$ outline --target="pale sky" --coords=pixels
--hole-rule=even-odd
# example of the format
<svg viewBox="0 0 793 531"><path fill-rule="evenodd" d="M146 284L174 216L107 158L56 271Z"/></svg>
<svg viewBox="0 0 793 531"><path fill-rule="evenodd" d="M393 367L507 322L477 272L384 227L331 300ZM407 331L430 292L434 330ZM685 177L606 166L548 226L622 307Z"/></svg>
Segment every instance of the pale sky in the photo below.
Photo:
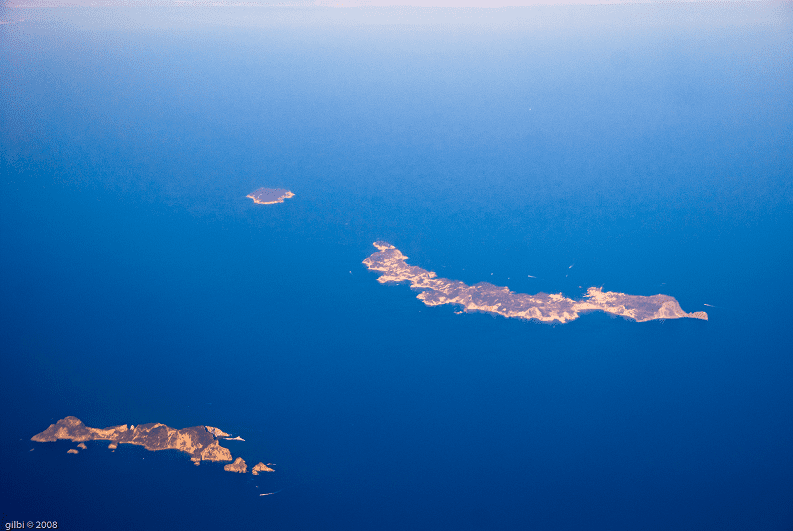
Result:
<svg viewBox="0 0 793 531"><path fill-rule="evenodd" d="M141 7L171 5L226 6L275 6L292 7L313 6L336 7L383 7L388 6L458 8L485 8L516 7L546 5L580 5L658 3L662 0L314 0L304 1L230 0L9 0L5 6L22 8L30 7L91 6L137 6ZM716 3L712 0L681 0L693 2ZM737 4L743 0L735 0Z"/></svg>

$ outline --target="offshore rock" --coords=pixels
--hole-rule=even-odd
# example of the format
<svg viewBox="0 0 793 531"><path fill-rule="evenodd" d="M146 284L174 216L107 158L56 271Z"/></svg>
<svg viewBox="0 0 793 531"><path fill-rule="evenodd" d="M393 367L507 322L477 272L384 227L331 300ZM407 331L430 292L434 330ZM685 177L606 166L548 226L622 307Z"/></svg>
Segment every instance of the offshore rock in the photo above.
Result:
<svg viewBox="0 0 793 531"><path fill-rule="evenodd" d="M247 470L247 466L244 460L240 456L232 463L228 464L224 466L224 470L227 471L245 474Z"/></svg>
<svg viewBox="0 0 793 531"><path fill-rule="evenodd" d="M261 472L275 472L275 470L269 467L262 462L259 462L258 464L253 467L252 472L253 475L257 475Z"/></svg>
<svg viewBox="0 0 793 531"><path fill-rule="evenodd" d="M259 188L245 197L252 199L257 204L268 205L280 203L284 203L284 199L293 198L295 194L288 190L284 189Z"/></svg>

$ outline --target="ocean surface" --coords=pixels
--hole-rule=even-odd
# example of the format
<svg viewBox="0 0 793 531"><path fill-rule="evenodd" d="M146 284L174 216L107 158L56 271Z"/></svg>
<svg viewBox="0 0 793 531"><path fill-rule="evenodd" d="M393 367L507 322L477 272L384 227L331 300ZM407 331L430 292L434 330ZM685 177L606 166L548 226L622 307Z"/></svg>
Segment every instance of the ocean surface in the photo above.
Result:
<svg viewBox="0 0 793 531"><path fill-rule="evenodd" d="M0 423L0 512L4 521L58 521L58 529L282 529L793 530L793 281L793 19L790 4L728 2L476 10L284 8L77 8L10 10L24 21L0 25ZM487 281L524 293L551 292L579 299L589 285L636 295L668 294L687 312L708 311L709 320L682 319L639 323L592 312L569 324L553 326L423 305L406 285L382 285L360 264L385 239L407 255L410 263L468 283ZM69 414L93 427L159 422L175 427L214 425L247 441L225 443L236 457L276 463L277 473L257 477L227 473L216 463L192 466L187 455L95 441L77 455L67 455L72 442L34 443L29 438ZM244 197L258 187L289 188L296 196L278 205L259 206Z"/></svg>

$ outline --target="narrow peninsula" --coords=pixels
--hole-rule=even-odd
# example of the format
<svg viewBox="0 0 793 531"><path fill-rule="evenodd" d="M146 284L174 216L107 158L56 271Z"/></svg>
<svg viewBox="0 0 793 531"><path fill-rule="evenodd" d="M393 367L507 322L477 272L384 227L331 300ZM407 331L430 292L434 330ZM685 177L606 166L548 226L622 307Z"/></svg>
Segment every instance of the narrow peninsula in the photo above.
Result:
<svg viewBox="0 0 793 531"><path fill-rule="evenodd" d="M111 441L109 448L114 450L120 444L128 444L139 445L151 451L174 449L189 454L194 464L198 465L202 461L212 461L229 462L233 460L231 453L227 448L220 446L218 440L222 438L230 439L229 435L221 430L210 426L196 426L178 430L160 423L140 424L136 426L119 425L101 429L88 427L76 417L68 416L51 425L44 431L33 436L31 440L37 442L52 442L63 439L80 442L79 447L85 449L84 441L95 440ZM237 458L235 462L225 466L226 470L245 473L246 469L244 460Z"/></svg>
<svg viewBox="0 0 793 531"><path fill-rule="evenodd" d="M418 298L428 306L447 304L462 306L465 312L483 312L546 323L565 323L579 318L581 313L592 311L602 311L639 322L664 319L689 318L708 320L706 312L685 313L675 298L665 295L637 296L614 292L604 292L599 287L590 287L583 300L572 300L560 294L539 293L531 295L512 292L508 288L483 282L470 286L462 282L438 277L435 272L406 264L407 257L387 242L379 241L373 244L378 250L362 262L369 270L382 273L377 280L381 283L394 283L409 282L412 289L419 290Z"/></svg>
<svg viewBox="0 0 793 531"><path fill-rule="evenodd" d="M294 197L294 193L286 189L274 188L276 189L268 188L259 188L246 196L254 201L255 204L269 205L279 203L283 203L285 198L286 199Z"/></svg>

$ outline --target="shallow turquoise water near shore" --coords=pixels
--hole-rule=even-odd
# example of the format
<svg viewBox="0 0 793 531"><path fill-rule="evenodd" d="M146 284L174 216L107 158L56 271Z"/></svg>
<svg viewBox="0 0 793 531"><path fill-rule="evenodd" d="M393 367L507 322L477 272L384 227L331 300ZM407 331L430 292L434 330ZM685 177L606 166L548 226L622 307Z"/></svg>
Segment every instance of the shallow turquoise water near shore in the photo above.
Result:
<svg viewBox="0 0 793 531"><path fill-rule="evenodd" d="M7 520L59 520L65 529L149 528L397 529L788 529L793 521L791 330L787 316L791 251L791 74L784 32L738 25L701 34L667 27L643 33L592 28L585 34L468 27L201 28L182 31L3 32L14 86L5 85L3 128L0 256L2 313L3 489L1 512ZM706 310L711 319L634 323L596 313L557 327L423 306L406 286L382 286L361 263L379 238L395 244L414 264L469 283L487 281L522 292L560 292L576 298L590 285L638 295L669 294L688 312ZM92 426L162 422L176 428L212 424L247 440L229 447L250 462L277 462L278 473L257 478L226 473L212 463L193 467L185 455L94 443L74 457L69 443L35 444L27 439L68 414ZM244 196L258 186L286 187L296 194L282 205L256 206Z"/></svg>

